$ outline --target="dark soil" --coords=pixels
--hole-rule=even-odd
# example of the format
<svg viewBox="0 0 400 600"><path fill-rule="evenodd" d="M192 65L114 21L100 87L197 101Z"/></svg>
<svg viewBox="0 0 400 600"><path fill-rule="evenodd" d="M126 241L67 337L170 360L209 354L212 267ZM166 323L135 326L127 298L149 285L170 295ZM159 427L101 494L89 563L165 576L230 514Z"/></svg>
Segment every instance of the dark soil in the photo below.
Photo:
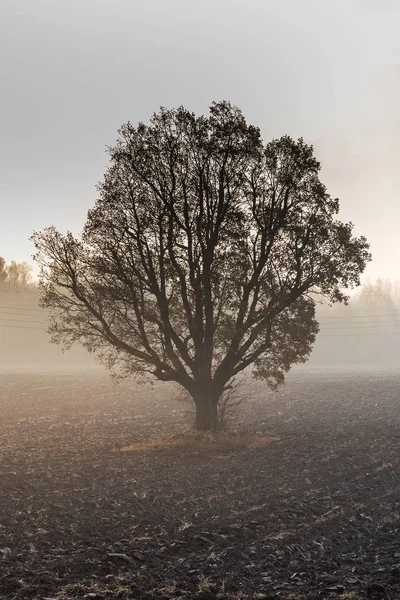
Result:
<svg viewBox="0 0 400 600"><path fill-rule="evenodd" d="M128 382L115 387L105 375L95 370L80 373L0 373L0 599L76 598L196 598L202 600L219 598L298 599L303 598L400 599L400 475L399 466L400 410L399 403L400 375L395 373L301 371L292 375L280 393L274 394L258 383L248 387L249 399L241 408L237 423L255 433L279 436L279 440L260 447L249 447L244 444L225 448L210 441L124 452L118 448L153 438L163 438L185 426L187 407L172 400L173 390L167 386L144 387Z"/></svg>

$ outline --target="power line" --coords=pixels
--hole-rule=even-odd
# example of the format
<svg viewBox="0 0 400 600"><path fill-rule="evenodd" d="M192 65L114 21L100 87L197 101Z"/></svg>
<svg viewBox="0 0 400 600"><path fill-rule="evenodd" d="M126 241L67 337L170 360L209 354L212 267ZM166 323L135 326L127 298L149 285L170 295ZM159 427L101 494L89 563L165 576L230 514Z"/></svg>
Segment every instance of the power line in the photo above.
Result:
<svg viewBox="0 0 400 600"><path fill-rule="evenodd" d="M39 308L30 308L27 306L21 306L13 305L15 306L2 305L0 302L0 310L6 309L17 310L25 310L31 312L40 312L42 315L45 311L45 309Z"/></svg>
<svg viewBox="0 0 400 600"><path fill-rule="evenodd" d="M395 323L392 323L388 322L385 324L373 324L367 325L369 324L355 325L347 326L347 325L335 327L325 327L321 328L321 331L334 331L342 329L364 329L375 328L396 327L400 327L400 324L396 324L396 323L400 323L399 321Z"/></svg>
<svg viewBox="0 0 400 600"><path fill-rule="evenodd" d="M32 314L21 312L6 312L1 309L0 310L0 318L5 317L10 317L11 320L16 320L11 316L13 315L22 316L26 316L32 318L38 319L40 321L34 321L37 322L47 322L47 320L45 319L41 319L40 315Z"/></svg>
<svg viewBox="0 0 400 600"><path fill-rule="evenodd" d="M21 319L17 317L14 317L4 318L5 317L0 315L0 321L8 322L9 320L10 322L19 321L25 323L30 323L35 324L40 323L47 324L47 322L46 320L42 320L30 321L27 319ZM4 315L6 316L8 317L8 315Z"/></svg>
<svg viewBox="0 0 400 600"><path fill-rule="evenodd" d="M32 292L28 294L26 290L12 290L0 289L0 296L6 294L12 294L17 297L20 298L27 298L31 299L36 296L37 298L39 294L37 290L32 290Z"/></svg>
<svg viewBox="0 0 400 600"><path fill-rule="evenodd" d="M375 332L371 333L367 333L347 334L321 334L316 337L320 338L334 338L353 337L376 336L387 336L400 335L400 332ZM8 328L27 329L40 331L47 332L45 328L28 325L19 325L11 324L6 322L4 323L0 323L0 328Z"/></svg>
<svg viewBox="0 0 400 600"><path fill-rule="evenodd" d="M0 312L7 316L10 315L27 316L32 317L49 316L49 313L44 310L46 309L33 309L26 307L16 307L6 306L2 307L0 304ZM364 326L368 327L367 323L363 323L361 321L350 320L346 321L320 320L318 321L321 326L330 325L337 325L339 329L341 324L345 327L350 325L362 323L360 326ZM394 319L390 321L376 319L370 321L372 327L377 323L381 323L389 325L400 322L400 319ZM359 318L369 319L372 317L365 315L358 317L346 317L350 319ZM383 317L400 316L400 313L392 315L374 315L378 317ZM24 312L29 311L31 312Z"/></svg>
<svg viewBox="0 0 400 600"><path fill-rule="evenodd" d="M340 323L341 322L335 323L329 323L319 322L319 325L323 328L327 329L331 328L334 329L338 329L358 327L366 327L364 328L379 326L395 326L400 323L400 320L394 320L390 321L369 321L353 322L355 321Z"/></svg>
<svg viewBox="0 0 400 600"><path fill-rule="evenodd" d="M374 336L385 336L400 335L400 332L374 332L370 333L366 333L348 334L322 334L317 337L335 337L339 338L344 337L353 337Z"/></svg>
<svg viewBox="0 0 400 600"><path fill-rule="evenodd" d="M30 287L28 287L25 285L21 284L3 283L2 287L0 283L0 292L3 293L16 293L25 292L23 293L30 292L36 292L40 289L39 288L34 286Z"/></svg>
<svg viewBox="0 0 400 600"><path fill-rule="evenodd" d="M338 321L321 320L317 321L321 324L335 324L339 323L348 324L357 323L361 323L361 324L370 322L374 323L387 322L395 322L400 320L400 314L396 315L379 315L379 318L375 319L367 318L369 319L341 321L337 320Z"/></svg>
<svg viewBox="0 0 400 600"><path fill-rule="evenodd" d="M23 315L28 316L32 318L39 318L48 316L48 313L44 312L32 312L34 311L29 312L22 309L22 310L16 309L18 310L12 310L8 308L2 308L0 304L0 312L6 314L10 314Z"/></svg>
<svg viewBox="0 0 400 600"><path fill-rule="evenodd" d="M322 327L320 332L329 331L333 331L353 329L362 329L366 330L372 328L400 327L400 320L395 321L386 321L379 324L375 322L371 324L359 324L353 325L345 324L341 325L339 324L335 327ZM18 317L23 316L36 317L36 315L32 315L25 313L7 313L1 314L2 312L0 308L0 321L7 323L8 322L21 322L25 323L34 324L42 323L47 325L48 321L44 318L43 320L38 318L30 322L26 319L21 319ZM16 317L10 316L14 314L18 315Z"/></svg>
<svg viewBox="0 0 400 600"><path fill-rule="evenodd" d="M41 331L46 332L46 329L41 327L35 327L19 325L15 325L7 323L0 323L0 329L4 327L5 328L11 328L28 329L37 330Z"/></svg>
<svg viewBox="0 0 400 600"><path fill-rule="evenodd" d="M328 324L336 324L340 323L339 318L343 324L348 324L359 323L355 319L375 319L370 321L373 323L382 322L388 322L380 319L395 317L399 317L398 319L394 319L393 321L400 321L400 311L399 313L386 314L356 315L345 317L331 317L328 319L317 319L321 325ZM2 305L0 304L0 312L3 312L7 314L25 314L28 316L37 316L41 315L46 316L50 313L45 309L39 308L31 308L27 306L16 306ZM32 313L38 313L38 315L25 313L25 311ZM19 311L17 312L7 312L9 311Z"/></svg>
<svg viewBox="0 0 400 600"><path fill-rule="evenodd" d="M327 318L326 318L325 322L332 320L340 319L344 320L351 319L359 319L368 318L366 319L377 317L399 317L400 315L400 309L399 312L393 313L369 313L361 315L336 316L331 316ZM320 320L324 320L323 318ZM318 314L317 317L318 319Z"/></svg>

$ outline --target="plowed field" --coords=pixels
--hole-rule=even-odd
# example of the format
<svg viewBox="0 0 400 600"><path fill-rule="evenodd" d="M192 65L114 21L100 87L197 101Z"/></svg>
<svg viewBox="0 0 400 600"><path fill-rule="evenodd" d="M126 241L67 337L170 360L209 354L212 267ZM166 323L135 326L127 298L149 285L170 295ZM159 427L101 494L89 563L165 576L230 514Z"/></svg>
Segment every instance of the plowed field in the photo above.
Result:
<svg viewBox="0 0 400 600"><path fill-rule="evenodd" d="M364 370L355 372L303 370L293 373L277 395L258 383L249 385L247 399L238 412L237 424L253 434L280 438L260 446L243 443L224 446L211 440L175 445L142 442L165 438L183 429L189 420L187 406L175 400L171 386L140 386L128 381L116 386L101 370L0 372L0 599L108 598L259 599L343 598L350 599L400 599L400 478L399 461L400 425L400 374ZM131 444L134 451L120 451Z"/></svg>

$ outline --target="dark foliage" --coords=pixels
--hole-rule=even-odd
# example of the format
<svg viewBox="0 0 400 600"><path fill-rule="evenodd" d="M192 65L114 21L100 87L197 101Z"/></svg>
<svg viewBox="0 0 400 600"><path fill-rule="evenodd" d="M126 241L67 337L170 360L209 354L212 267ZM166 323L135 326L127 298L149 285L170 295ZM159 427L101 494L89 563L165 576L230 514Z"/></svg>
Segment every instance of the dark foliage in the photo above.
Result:
<svg viewBox="0 0 400 600"><path fill-rule="evenodd" d="M42 304L54 312L50 330L54 341L69 345L77 341L96 354L109 366L128 374L150 374L160 380L177 382L190 393L196 405L196 425L203 430L217 427L217 403L234 376L252 364L256 375L276 387L293 364L307 360L318 330L312 294L322 294L333 302L346 300L342 290L356 285L369 257L366 239L352 237L352 225L337 221L338 201L331 198L317 176L320 166L310 146L286 136L263 146L259 129L247 124L241 112L227 102L213 103L209 117L197 117L183 108L161 111L153 116L150 126L125 124L116 145L109 149L111 164L99 189L100 197L89 212L81 240L49 228L33 236L38 252L36 259L41 266Z"/></svg>

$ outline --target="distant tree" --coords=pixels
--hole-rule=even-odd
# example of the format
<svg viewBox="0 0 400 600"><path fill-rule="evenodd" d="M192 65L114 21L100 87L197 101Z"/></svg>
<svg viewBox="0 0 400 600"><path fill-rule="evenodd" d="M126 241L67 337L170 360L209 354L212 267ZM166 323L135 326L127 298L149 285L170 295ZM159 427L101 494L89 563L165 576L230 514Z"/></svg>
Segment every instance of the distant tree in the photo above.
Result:
<svg viewBox="0 0 400 600"><path fill-rule="evenodd" d="M371 312L392 313L397 311L397 306L398 284L386 279L379 278L373 284L369 281L364 283L355 296L354 303L360 310Z"/></svg>
<svg viewBox="0 0 400 600"><path fill-rule="evenodd" d="M7 277L7 272L5 266L6 268L6 262L4 258L0 256L0 285L5 282L5 281Z"/></svg>
<svg viewBox="0 0 400 600"><path fill-rule="evenodd" d="M11 261L7 268L7 283L13 286L28 286L31 282L31 267L25 262L18 263L15 261Z"/></svg>
<svg viewBox="0 0 400 600"><path fill-rule="evenodd" d="M320 166L310 146L286 136L263 145L258 128L247 124L241 111L227 102L213 103L209 117L197 117L182 107L176 110L161 109L148 126L126 124L120 129L117 144L109 149L111 164L99 189L99 199L89 212L82 236L63 235L52 226L33 236L41 272L42 305L52 312L50 331L53 341L68 346L77 341L111 367L126 374L149 375L163 381L175 381L188 391L196 405L196 427L205 430L217 427L217 405L235 375L252 365L253 375L266 380L271 387L276 387L293 364L307 360L318 330L313 294L321 294L333 302L347 301L342 289L356 286L369 258L367 239L352 237L352 224L336 220L339 202L331 198L317 176Z"/></svg>
<svg viewBox="0 0 400 600"><path fill-rule="evenodd" d="M8 265L4 258L0 256L0 285L1 283L16 287L27 286L31 284L32 280L31 276L31 272L32 268L25 262L19 263L15 261L11 261Z"/></svg>

